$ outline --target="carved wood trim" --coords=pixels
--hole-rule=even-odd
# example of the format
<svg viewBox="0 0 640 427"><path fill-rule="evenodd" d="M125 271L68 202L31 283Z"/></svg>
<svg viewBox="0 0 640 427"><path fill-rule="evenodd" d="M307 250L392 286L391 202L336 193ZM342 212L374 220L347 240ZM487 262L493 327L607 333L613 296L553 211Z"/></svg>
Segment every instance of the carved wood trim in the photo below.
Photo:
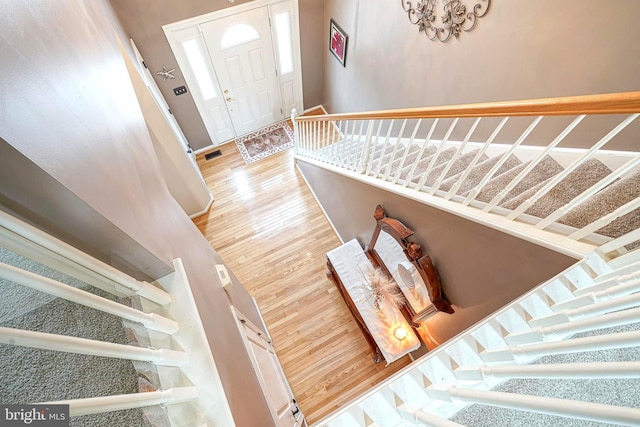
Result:
<svg viewBox="0 0 640 427"><path fill-rule="evenodd" d="M408 260L414 264L426 285L429 296L432 303L438 311L452 314L454 311L450 304L443 297L440 279L431 259L428 255L422 255L422 249L419 243L406 240L414 234L412 230L407 227L398 220L387 216L382 206L378 205L375 210L374 217L377 222L370 244L366 250L368 256L391 277L389 270L375 250L375 244L379 236L381 229L388 233L401 245ZM417 313L414 313L409 309L411 313L411 324L417 325L416 317Z"/></svg>

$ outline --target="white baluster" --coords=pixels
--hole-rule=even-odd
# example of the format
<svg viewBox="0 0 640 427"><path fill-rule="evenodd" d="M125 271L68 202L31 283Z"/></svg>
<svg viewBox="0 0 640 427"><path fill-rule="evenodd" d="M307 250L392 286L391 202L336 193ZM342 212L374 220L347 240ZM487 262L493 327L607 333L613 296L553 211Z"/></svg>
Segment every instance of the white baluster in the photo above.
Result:
<svg viewBox="0 0 640 427"><path fill-rule="evenodd" d="M367 169L369 161L371 145L372 141L374 124L375 122L371 119L368 124L364 146L361 155L358 168L358 173L364 174Z"/></svg>
<svg viewBox="0 0 640 427"><path fill-rule="evenodd" d="M161 305L165 305L172 301L168 293L146 282L138 281L132 277L90 256L68 244L47 234L36 228L0 210L0 226L46 249L52 253L52 258L61 262L52 267L59 270L70 261L85 269L102 276L131 291L149 300ZM92 285L92 274L83 274L81 279ZM76 270L70 275L77 276Z"/></svg>
<svg viewBox="0 0 640 427"><path fill-rule="evenodd" d="M619 179L640 165L640 155L627 162L622 166L611 173L582 193L577 196L566 204L558 209L535 225L536 229L544 229L560 218L568 213L578 205L588 200L602 189ZM613 249L604 249L605 253ZM617 249L624 245L614 248Z"/></svg>
<svg viewBox="0 0 640 427"><path fill-rule="evenodd" d="M423 157L425 151L431 141L432 136L440 119L436 118L433 122L431 127L418 155L417 160L413 164L408 174L403 183L403 187L407 187L412 180L414 176L415 170L420 161Z"/></svg>
<svg viewBox="0 0 640 427"><path fill-rule="evenodd" d="M409 421L417 422L425 426L440 427L464 427L464 426L449 420L426 412L417 407L407 404L402 404L398 409L402 417Z"/></svg>
<svg viewBox="0 0 640 427"><path fill-rule="evenodd" d="M415 188L420 192L424 186L429 174L433 168L437 159L439 158L442 151L444 151L446 145L450 136L457 124L460 118L455 118L450 126L447 131L436 152L432 157L430 161L426 171L419 181Z"/></svg>
<svg viewBox="0 0 640 427"><path fill-rule="evenodd" d="M372 151L374 155L378 150L379 146L379 139L381 131L384 121L380 119L379 123L375 138L375 142L372 143L373 148ZM375 159L371 158L369 159L365 173L366 175L370 175L373 169Z"/></svg>
<svg viewBox="0 0 640 427"><path fill-rule="evenodd" d="M344 139L341 128L343 123L341 120L337 124L333 134L332 144L331 153L332 151L331 160L331 165L338 165L339 153L339 146L344 143Z"/></svg>
<svg viewBox="0 0 640 427"><path fill-rule="evenodd" d="M187 353L166 349L151 349L75 337L10 328L0 327L0 343L5 344L63 352L105 357L151 362L158 365L175 366L184 365L187 361Z"/></svg>
<svg viewBox="0 0 640 427"><path fill-rule="evenodd" d="M505 337L508 344L522 344L540 341L551 341L560 340L574 334L603 328L626 325L637 322L640 318L640 308L635 308L599 316L595 318L588 318L551 326L535 328L527 331L511 334Z"/></svg>
<svg viewBox="0 0 640 427"><path fill-rule="evenodd" d="M382 179L386 181L391 171L391 166L396 155L398 149L401 144L401 140L406 126L408 121L406 118L402 123L401 128L396 139L394 146L387 165L386 166Z"/></svg>
<svg viewBox="0 0 640 427"><path fill-rule="evenodd" d="M571 239L578 240L592 233L609 224L615 220L639 208L640 208L640 197L630 201L608 214L568 236Z"/></svg>
<svg viewBox="0 0 640 427"><path fill-rule="evenodd" d="M615 250L622 248L625 246L637 241L640 240L640 227L626 234L615 239L600 246L597 251L603 255ZM637 159L640 160L640 157Z"/></svg>
<svg viewBox="0 0 640 427"><path fill-rule="evenodd" d="M482 148L477 154L472 161L449 191L444 198L449 201L457 192L460 186L467 178L473 168L475 167L479 160L493 142L497 136L509 119L509 117L504 117L497 126L492 133L485 143ZM502 159L507 160L504 156Z"/></svg>
<svg viewBox="0 0 640 427"><path fill-rule="evenodd" d="M384 156L387 150L388 144L389 146L390 136L395 123L395 120L391 120L390 124L389 125L383 146L379 157L378 162L374 176L379 176L382 168L382 164Z"/></svg>
<svg viewBox="0 0 640 427"><path fill-rule="evenodd" d="M435 386L433 390L429 390L431 397L447 401L459 401L471 403L482 404L525 411L607 423L622 425L637 426L640 419L640 409L563 399L480 390L473 390L455 387Z"/></svg>
<svg viewBox="0 0 640 427"><path fill-rule="evenodd" d="M537 358L548 355L573 353L591 351L635 347L640 346L640 332L634 331L626 332L590 337L571 339L561 341L513 346L485 351L480 356L486 362L498 362L515 361L518 363L528 363Z"/></svg>
<svg viewBox="0 0 640 427"><path fill-rule="evenodd" d="M554 312L560 312L571 309L574 309L597 302L604 301L617 297L628 295L636 292L640 292L640 270L628 275L612 278L606 281L597 283L587 288L580 289L574 293L576 297L554 305L551 307Z"/></svg>
<svg viewBox="0 0 640 427"><path fill-rule="evenodd" d="M586 161L595 156L599 150L640 115L640 114L635 114L628 117L595 144L581 156L568 166L561 172L552 178L532 196L526 200L508 215L506 219L513 220L523 213L564 179Z"/></svg>
<svg viewBox="0 0 640 427"><path fill-rule="evenodd" d="M291 115L290 117L293 124L294 130L295 153L296 155L301 153L300 152L300 144L301 146L297 119L298 115L296 108L291 110Z"/></svg>
<svg viewBox="0 0 640 427"><path fill-rule="evenodd" d="M176 322L165 317L152 313L146 313L123 305L63 283L2 263L0 263L0 277L18 284L61 298L114 315L136 322L140 322L147 328L170 334L177 332L179 328Z"/></svg>
<svg viewBox="0 0 640 427"><path fill-rule="evenodd" d="M510 191L526 177L563 139L570 134L576 126L587 116L581 115L575 119L539 154L537 158L531 161L514 179L490 201L483 209L484 212L489 212L495 208L507 195Z"/></svg>
<svg viewBox="0 0 640 427"><path fill-rule="evenodd" d="M531 320L529 323L532 327L545 327L555 325L580 319L599 315L609 313L616 310L621 310L640 306L640 294L633 294L598 302L594 304L586 305L582 307L563 311L547 316Z"/></svg>
<svg viewBox="0 0 640 427"><path fill-rule="evenodd" d="M522 143L537 126L543 118L543 116L537 116L534 120L520 136L512 146L503 154L501 158L490 170L485 176L470 192L463 202L463 205L469 205L482 190L487 183L495 174Z"/></svg>
<svg viewBox="0 0 640 427"><path fill-rule="evenodd" d="M455 371L455 375L459 380L468 381L481 381L497 379L527 378L536 379L594 379L617 378L640 378L640 362L599 362L595 363L573 363L526 365L494 366L486 365L462 368Z"/></svg>
<svg viewBox="0 0 640 427"><path fill-rule="evenodd" d="M405 162L409 152L411 151L416 135L420 126L422 122L422 119L419 119L414 127L414 128L409 141L405 149L402 157L397 166L397 170L394 174L392 179L392 183L397 183L399 177L403 166ZM392 161L393 164L393 158Z"/></svg>
<svg viewBox="0 0 640 427"><path fill-rule="evenodd" d="M439 188L450 169L454 163L459 157L463 152L470 138L481 120L481 118L477 118L472 125L457 150L453 157L449 160L444 168L432 186L429 193L434 195Z"/></svg>
<svg viewBox="0 0 640 427"><path fill-rule="evenodd" d="M628 265L632 263L640 262L640 250L637 249L633 251L617 257L608 262L609 266L615 269Z"/></svg>
<svg viewBox="0 0 640 427"><path fill-rule="evenodd" d="M191 401L198 398L198 393L195 387L178 387L163 391L148 392L79 399L44 402L40 404L57 405L69 405L70 416L78 416L143 407L157 405L171 405Z"/></svg>

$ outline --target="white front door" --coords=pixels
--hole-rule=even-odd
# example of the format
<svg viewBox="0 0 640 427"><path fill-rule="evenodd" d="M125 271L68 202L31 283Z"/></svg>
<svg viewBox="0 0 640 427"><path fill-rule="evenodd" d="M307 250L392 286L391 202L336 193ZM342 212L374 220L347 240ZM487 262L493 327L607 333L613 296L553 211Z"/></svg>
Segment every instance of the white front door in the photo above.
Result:
<svg viewBox="0 0 640 427"><path fill-rule="evenodd" d="M307 425L304 418L298 408L279 361L268 337L255 326L239 316L242 330L252 363L275 421L279 427L298 427Z"/></svg>
<svg viewBox="0 0 640 427"><path fill-rule="evenodd" d="M245 134L284 119L281 101L279 84L274 56L274 52L269 21L268 7L262 7L238 14L214 20L200 25L201 30L228 110L237 136Z"/></svg>

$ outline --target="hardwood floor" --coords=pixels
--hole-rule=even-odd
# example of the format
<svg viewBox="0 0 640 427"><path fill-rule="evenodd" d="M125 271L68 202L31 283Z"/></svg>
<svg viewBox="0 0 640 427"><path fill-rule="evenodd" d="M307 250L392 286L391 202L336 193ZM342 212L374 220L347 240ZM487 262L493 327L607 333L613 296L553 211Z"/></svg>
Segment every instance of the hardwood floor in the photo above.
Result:
<svg viewBox="0 0 640 427"><path fill-rule="evenodd" d="M287 377L301 408L310 424L316 422L408 364L410 360L406 357L388 366L373 363L372 354L358 327L333 284L326 276L326 252L341 244L294 164L293 148L249 165L245 164L234 143L221 146L222 156L206 161L203 155L198 156L198 163L215 200L210 212L194 221L201 231L258 303Z"/></svg>

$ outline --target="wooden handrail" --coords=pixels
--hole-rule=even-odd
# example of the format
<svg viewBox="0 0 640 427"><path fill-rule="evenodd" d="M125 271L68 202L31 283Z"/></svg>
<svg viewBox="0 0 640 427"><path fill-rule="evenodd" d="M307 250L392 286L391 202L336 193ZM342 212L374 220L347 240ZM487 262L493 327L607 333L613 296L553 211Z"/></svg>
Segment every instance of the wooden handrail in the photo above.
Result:
<svg viewBox="0 0 640 427"><path fill-rule="evenodd" d="M630 92L538 99L445 106L435 107L413 108L352 113L306 116L300 116L295 119L299 122L346 120L397 119L440 118L451 118L525 116L545 116L607 114L628 114L640 112L640 91Z"/></svg>

